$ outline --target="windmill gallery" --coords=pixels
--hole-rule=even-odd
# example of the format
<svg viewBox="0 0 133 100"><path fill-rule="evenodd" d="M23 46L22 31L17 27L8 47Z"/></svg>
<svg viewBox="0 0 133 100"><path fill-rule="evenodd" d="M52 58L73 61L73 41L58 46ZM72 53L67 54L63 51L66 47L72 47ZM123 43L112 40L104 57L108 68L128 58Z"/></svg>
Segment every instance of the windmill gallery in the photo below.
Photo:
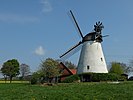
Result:
<svg viewBox="0 0 133 100"><path fill-rule="evenodd" d="M77 48L78 48L78 46L82 45L82 46L79 59L77 69L77 74L90 73L108 73L107 67L103 52L101 44L102 40L103 42L103 37L105 37L109 35L102 36L102 29L104 28L103 24L99 21L100 22L96 22L96 24L94 26L94 31L89 33L84 36L83 35L77 22L72 11L70 9L70 13L77 28L80 34L82 41L79 42L74 46L66 52L59 57L62 58L66 56L71 52Z"/></svg>

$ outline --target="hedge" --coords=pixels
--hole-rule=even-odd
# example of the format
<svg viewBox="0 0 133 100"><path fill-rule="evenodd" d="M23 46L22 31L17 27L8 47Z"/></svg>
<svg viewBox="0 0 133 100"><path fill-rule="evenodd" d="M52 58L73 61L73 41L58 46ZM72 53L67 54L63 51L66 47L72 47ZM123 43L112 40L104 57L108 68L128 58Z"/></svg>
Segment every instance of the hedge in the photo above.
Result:
<svg viewBox="0 0 133 100"><path fill-rule="evenodd" d="M80 78L76 73L75 75L73 75L66 77L66 79L61 82L63 83L72 83L77 81L81 79Z"/></svg>
<svg viewBox="0 0 133 100"><path fill-rule="evenodd" d="M94 82L105 81L116 81L122 78L121 77L121 76L117 74L113 73L83 73L85 74L80 74L80 76L89 76L90 80L88 80Z"/></svg>
<svg viewBox="0 0 133 100"><path fill-rule="evenodd" d="M111 73L93 73L92 76L92 81L117 81L119 79L119 75Z"/></svg>
<svg viewBox="0 0 133 100"><path fill-rule="evenodd" d="M81 79L79 78L81 77L87 76L91 79L89 81L95 82L106 81L124 81L125 79L125 77L119 75L114 73L83 73L85 74L76 75L78 74L69 76L63 81L61 82L66 83L70 83L75 82ZM81 81L83 81L82 79Z"/></svg>

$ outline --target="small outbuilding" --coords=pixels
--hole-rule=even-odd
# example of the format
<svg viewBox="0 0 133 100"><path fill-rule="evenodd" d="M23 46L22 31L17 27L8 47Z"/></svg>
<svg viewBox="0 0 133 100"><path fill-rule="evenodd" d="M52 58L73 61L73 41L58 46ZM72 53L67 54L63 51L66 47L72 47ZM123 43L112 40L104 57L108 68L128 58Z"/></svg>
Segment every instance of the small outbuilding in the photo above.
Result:
<svg viewBox="0 0 133 100"><path fill-rule="evenodd" d="M77 70L75 69L70 69L65 66L61 61L59 65L59 66L61 74L59 77L60 79L59 80L60 82L64 80L65 80L65 78L71 75L72 75L76 74Z"/></svg>

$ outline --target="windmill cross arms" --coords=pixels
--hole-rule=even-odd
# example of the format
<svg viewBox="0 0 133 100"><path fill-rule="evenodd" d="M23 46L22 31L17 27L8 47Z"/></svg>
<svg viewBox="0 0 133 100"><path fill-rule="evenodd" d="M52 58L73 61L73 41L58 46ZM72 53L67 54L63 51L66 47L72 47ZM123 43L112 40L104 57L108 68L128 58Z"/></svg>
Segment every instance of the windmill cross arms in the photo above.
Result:
<svg viewBox="0 0 133 100"><path fill-rule="evenodd" d="M103 24L101 23L103 22L98 21L100 22L96 22L96 24L94 26L94 31L101 34L102 28L104 28Z"/></svg>

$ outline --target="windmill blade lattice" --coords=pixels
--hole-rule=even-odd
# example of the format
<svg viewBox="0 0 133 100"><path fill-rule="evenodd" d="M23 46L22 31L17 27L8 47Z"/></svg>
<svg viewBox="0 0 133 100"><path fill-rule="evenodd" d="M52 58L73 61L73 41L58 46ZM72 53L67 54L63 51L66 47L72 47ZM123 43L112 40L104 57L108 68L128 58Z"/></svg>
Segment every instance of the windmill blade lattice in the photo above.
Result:
<svg viewBox="0 0 133 100"><path fill-rule="evenodd" d="M80 40L80 42L71 48L66 52L59 57L61 58L66 55L73 50L79 46L82 42ZM75 54L74 52L73 54Z"/></svg>

